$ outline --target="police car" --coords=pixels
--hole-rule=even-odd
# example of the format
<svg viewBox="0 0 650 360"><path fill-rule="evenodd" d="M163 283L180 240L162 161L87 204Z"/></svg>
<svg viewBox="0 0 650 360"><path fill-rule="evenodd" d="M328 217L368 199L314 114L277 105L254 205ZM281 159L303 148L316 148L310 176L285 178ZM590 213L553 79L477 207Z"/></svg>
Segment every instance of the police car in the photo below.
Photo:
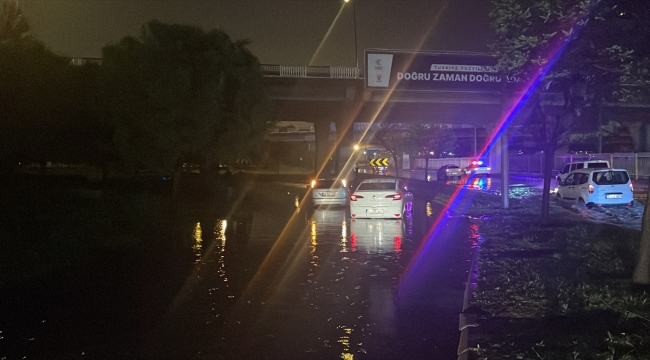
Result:
<svg viewBox="0 0 650 360"><path fill-rule="evenodd" d="M491 169L484 160L477 159L472 161L466 169L465 167L465 173L471 176L484 176L489 177L490 175Z"/></svg>

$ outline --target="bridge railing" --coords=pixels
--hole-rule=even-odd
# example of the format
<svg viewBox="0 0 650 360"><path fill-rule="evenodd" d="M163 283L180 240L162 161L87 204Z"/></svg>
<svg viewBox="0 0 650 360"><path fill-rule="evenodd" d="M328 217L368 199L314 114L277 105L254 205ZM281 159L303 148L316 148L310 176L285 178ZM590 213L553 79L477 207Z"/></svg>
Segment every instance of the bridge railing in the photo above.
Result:
<svg viewBox="0 0 650 360"><path fill-rule="evenodd" d="M359 68L355 67L316 66L276 65L262 64L262 69L264 76L275 77L309 78L326 78L349 79L361 79L361 73Z"/></svg>

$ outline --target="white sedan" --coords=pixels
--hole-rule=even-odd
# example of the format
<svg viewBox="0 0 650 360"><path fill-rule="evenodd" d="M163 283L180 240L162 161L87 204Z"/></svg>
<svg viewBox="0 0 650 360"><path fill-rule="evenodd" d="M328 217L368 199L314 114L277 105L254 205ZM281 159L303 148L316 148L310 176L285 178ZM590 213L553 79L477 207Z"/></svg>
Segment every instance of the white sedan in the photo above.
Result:
<svg viewBox="0 0 650 360"><path fill-rule="evenodd" d="M366 179L362 181L354 192L350 196L350 214L352 218L403 218L408 206L412 205L413 195L408 190L403 181L397 178L380 178Z"/></svg>
<svg viewBox="0 0 650 360"><path fill-rule="evenodd" d="M347 203L349 194L347 181L344 179L318 179L316 180L312 180L311 185L312 204L316 206L321 205L344 205Z"/></svg>

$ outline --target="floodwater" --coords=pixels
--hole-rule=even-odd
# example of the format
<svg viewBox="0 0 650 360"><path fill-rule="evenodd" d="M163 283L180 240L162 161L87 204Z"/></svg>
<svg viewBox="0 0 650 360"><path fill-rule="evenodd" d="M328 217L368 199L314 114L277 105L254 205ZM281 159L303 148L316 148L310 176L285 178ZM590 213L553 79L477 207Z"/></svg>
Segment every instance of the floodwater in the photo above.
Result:
<svg viewBox="0 0 650 360"><path fill-rule="evenodd" d="M80 278L56 277L26 288L13 289L20 300L5 301L12 314L0 323L0 346L5 346L0 358L47 358L230 359L341 359L454 358L458 342L458 315L462 308L463 292L470 263L471 235L467 219L440 217L440 205L417 197L404 220L379 220L350 219L345 208L329 207L311 208L302 199L304 192L301 188L267 185L252 192L235 214L213 218L198 211L170 224L169 241L152 242L149 248L133 254L111 254L97 258L96 269L90 269Z"/></svg>

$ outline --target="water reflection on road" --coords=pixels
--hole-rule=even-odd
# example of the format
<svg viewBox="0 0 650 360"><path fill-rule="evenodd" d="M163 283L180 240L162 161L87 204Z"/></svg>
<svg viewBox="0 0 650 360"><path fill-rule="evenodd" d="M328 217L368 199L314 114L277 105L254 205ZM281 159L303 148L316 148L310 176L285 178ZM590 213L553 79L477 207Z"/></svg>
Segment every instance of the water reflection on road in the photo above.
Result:
<svg viewBox="0 0 650 360"><path fill-rule="evenodd" d="M462 303L449 305L447 294L439 305L435 298L428 298L427 303L399 300L396 293L404 270L425 238L429 226L440 211L437 204L418 200L409 205L403 219L351 219L346 207L301 208L297 197L290 197L280 208L262 207L253 210L245 225L242 219L216 220L215 234L207 239L203 230L210 224L194 222L192 250L196 266L162 324L166 336L154 338L151 345L159 348L158 353L170 356L193 354L196 358L346 358L409 358L454 353L456 317ZM440 244L463 245L468 233L463 227L436 234L440 237L459 237L460 241L436 241ZM439 247L451 261L466 254L452 246ZM462 296L462 286L444 291L438 286L427 283L426 288L437 288L436 294L449 293ZM232 222L247 230L240 233L227 231ZM425 269L421 276L431 278L442 276L427 274ZM452 267L441 264L436 271ZM461 268L465 267L462 261L455 261Z"/></svg>

